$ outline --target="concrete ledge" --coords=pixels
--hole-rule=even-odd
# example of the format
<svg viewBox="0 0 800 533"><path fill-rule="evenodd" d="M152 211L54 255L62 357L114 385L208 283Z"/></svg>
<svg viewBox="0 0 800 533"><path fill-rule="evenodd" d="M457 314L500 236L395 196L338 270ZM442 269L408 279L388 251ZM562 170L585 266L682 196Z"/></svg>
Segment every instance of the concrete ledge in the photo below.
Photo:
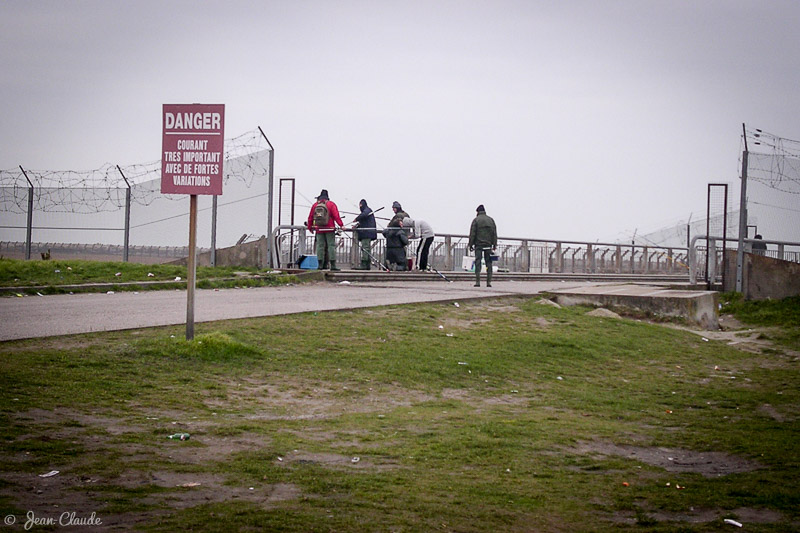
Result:
<svg viewBox="0 0 800 533"><path fill-rule="evenodd" d="M626 284L575 288L550 291L559 305L588 305L602 307L625 308L648 312L665 317L681 317L706 330L719 330L718 293L711 291L683 290L668 289L652 286Z"/></svg>

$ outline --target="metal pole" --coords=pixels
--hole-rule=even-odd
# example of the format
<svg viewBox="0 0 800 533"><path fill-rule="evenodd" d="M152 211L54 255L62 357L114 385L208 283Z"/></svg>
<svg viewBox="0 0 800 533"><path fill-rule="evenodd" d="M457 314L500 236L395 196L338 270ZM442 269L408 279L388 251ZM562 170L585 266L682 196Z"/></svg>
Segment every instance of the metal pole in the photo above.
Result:
<svg viewBox="0 0 800 533"><path fill-rule="evenodd" d="M747 208L746 195L748 164L748 150L745 124L743 122L743 134L745 149L742 156L742 162L740 196L740 211L739 220L737 260L736 275L736 286L735 291L741 293L743 290L743 273L744 251L744 241L747 230Z"/></svg>
<svg viewBox="0 0 800 533"><path fill-rule="evenodd" d="M125 182L127 186L126 194L125 211L124 243L123 254L123 262L129 262L129 246L130 224L131 187L130 184L118 165L116 167Z"/></svg>
<svg viewBox="0 0 800 533"><path fill-rule="evenodd" d="M194 305L196 274L196 241L197 219L197 195L193 193L190 197L189 232L189 251L187 261L187 309L186 332L186 340L193 340L194 336Z"/></svg>
<svg viewBox="0 0 800 533"><path fill-rule="evenodd" d="M728 184L722 184L724 189L724 202L723 231L722 240L723 244L722 249L722 274L721 279L723 291L728 290L726 287L727 243L727 220L728 198Z"/></svg>
<svg viewBox="0 0 800 533"><path fill-rule="evenodd" d="M269 263L267 266L272 267L272 249L274 245L271 239L273 223L273 185L274 163L274 148L264 133L260 126L258 128L270 148L268 176L268 197L267 220L267 234L269 237L267 243L267 255Z"/></svg>
<svg viewBox="0 0 800 533"><path fill-rule="evenodd" d="M710 264L712 252L712 246L713 240L707 240L706 259L706 263L705 267L706 271L706 286L707 290L711 290L711 283L714 281L711 278L711 269ZM707 184L707 200L706 223L706 236L711 238L710 227L710 197L711 185Z"/></svg>
<svg viewBox="0 0 800 533"><path fill-rule="evenodd" d="M217 217L218 195L213 195L212 200L212 211L211 234L211 239L210 262L211 267L216 267L216 244L217 222Z"/></svg>
<svg viewBox="0 0 800 533"><path fill-rule="evenodd" d="M25 259L30 261L31 255L32 233L33 201L34 187L23 167L19 166L19 167L29 184L28 197L27 227L26 234L26 246Z"/></svg>

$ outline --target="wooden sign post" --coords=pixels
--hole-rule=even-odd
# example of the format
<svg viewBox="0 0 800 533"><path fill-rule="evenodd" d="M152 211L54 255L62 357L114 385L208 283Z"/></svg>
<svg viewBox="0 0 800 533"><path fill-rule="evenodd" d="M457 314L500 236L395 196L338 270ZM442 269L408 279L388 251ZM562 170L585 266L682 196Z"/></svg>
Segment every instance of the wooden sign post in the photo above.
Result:
<svg viewBox="0 0 800 533"><path fill-rule="evenodd" d="M189 218L189 255L187 259L187 306L186 339L191 341L194 337L194 311L196 275L197 196L201 194L212 195L222 195L224 143L224 104L213 105L203 104L164 104L162 114L163 131L162 140L162 169L161 192L165 194L189 194L190 203Z"/></svg>

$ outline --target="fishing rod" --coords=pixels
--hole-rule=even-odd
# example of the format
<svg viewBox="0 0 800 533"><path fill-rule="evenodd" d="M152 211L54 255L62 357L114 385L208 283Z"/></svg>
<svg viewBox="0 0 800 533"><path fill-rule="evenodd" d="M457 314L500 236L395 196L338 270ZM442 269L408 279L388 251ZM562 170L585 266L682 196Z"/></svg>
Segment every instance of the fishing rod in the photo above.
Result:
<svg viewBox="0 0 800 533"><path fill-rule="evenodd" d="M381 207L376 210L374 210L370 213L372 214L376 213L384 209L384 207ZM388 219L380 217L376 217L376 218L380 218L383 220L391 220L389 219ZM354 220L354 221L350 223L348 224L353 224L358 223ZM368 229L373 229L371 228L365 228ZM350 212L346 212L344 213L348 213Z"/></svg>

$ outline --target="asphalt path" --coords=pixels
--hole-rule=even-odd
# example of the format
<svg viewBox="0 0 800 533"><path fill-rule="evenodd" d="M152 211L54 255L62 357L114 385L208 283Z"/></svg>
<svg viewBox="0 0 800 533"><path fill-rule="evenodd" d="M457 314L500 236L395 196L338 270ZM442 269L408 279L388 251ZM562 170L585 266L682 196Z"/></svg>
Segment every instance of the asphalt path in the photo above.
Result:
<svg viewBox="0 0 800 533"><path fill-rule="evenodd" d="M318 282L289 286L231 289L195 290L194 323L318 311L351 309L420 302L449 301L516 295L533 295L549 290L598 285L603 283L572 281L496 281L492 287L473 287L473 281L418 281L398 282ZM106 331L187 324L187 291L166 291L124 292L14 297L0 298L0 341Z"/></svg>

